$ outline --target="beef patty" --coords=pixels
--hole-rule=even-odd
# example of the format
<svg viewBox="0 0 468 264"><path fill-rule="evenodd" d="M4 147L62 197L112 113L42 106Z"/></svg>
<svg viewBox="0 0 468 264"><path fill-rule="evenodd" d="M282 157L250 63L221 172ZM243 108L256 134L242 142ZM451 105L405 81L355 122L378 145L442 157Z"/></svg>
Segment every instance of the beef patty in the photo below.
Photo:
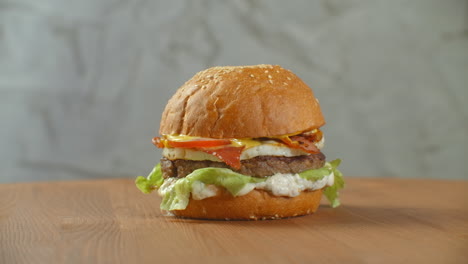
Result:
<svg viewBox="0 0 468 264"><path fill-rule="evenodd" d="M249 159L241 161L241 167L238 171L223 162L219 162L206 160L199 161L191 160L184 160L180 159L174 160L170 160L164 157L161 160L161 167L164 178L173 177L181 178L186 176L196 169L208 167L228 168L241 174L256 177L264 177L273 175L276 173L298 173L310 169L317 169L323 167L325 162L325 156L322 152L318 154L313 154L289 157L279 156L259 156Z"/></svg>

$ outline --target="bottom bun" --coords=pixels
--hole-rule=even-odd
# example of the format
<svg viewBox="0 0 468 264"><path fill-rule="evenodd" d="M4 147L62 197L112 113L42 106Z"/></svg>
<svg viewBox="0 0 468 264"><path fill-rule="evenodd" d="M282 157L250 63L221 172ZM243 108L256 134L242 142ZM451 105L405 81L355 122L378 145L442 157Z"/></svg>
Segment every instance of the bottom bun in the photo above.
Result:
<svg viewBox="0 0 468 264"><path fill-rule="evenodd" d="M266 191L260 190L254 190L245 195L234 197L223 188L216 196L200 200L195 200L191 198L187 207L183 210L177 210L171 211L175 216L198 219L236 220L258 220L275 219L299 216L314 213L318 208L321 200L322 190L308 191L302 192L299 196L293 197L275 196Z"/></svg>

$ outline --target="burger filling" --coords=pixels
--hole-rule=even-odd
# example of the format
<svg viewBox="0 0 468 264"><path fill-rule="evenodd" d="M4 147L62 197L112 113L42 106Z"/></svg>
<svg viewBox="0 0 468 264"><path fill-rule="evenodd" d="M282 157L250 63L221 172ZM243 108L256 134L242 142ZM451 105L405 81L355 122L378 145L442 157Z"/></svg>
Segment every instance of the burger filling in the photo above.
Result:
<svg viewBox="0 0 468 264"><path fill-rule="evenodd" d="M176 177L181 178L188 175L197 169L209 167L224 168L229 168L241 174L256 177L266 177L271 176L277 173L290 174L295 174L310 169L317 169L323 167L325 163L325 155L321 153L317 154L303 155L290 157L280 156L257 156L253 158L245 160L241 160L241 165L239 169L232 168L224 162L220 162L208 160L187 160L181 159L171 160L165 157L161 158L161 164L162 174L164 178Z"/></svg>
<svg viewBox="0 0 468 264"><path fill-rule="evenodd" d="M183 136L167 136L153 139L154 144L164 149L161 161L146 178L139 176L135 182L141 191L148 193L156 189L163 198L160 209L167 210L182 210L186 208L190 198L198 200L216 196L220 188L224 188L234 196L245 195L255 189L269 191L272 195L292 197L298 196L301 192L322 189L334 208L339 205L338 197L338 189L343 188L344 184L341 173L337 168L340 162L336 160L329 163L325 161L325 156L319 151L323 146L324 139L320 130L316 129L310 132L271 138L243 139L212 139Z"/></svg>

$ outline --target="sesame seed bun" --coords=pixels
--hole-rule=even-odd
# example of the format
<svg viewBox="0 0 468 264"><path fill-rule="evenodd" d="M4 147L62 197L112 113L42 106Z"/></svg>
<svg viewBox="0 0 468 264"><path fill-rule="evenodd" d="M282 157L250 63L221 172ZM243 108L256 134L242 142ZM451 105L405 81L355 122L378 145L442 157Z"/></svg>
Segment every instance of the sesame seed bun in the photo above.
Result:
<svg viewBox="0 0 468 264"><path fill-rule="evenodd" d="M312 91L301 79L290 71L279 66L267 65L257 65L253 66L239 66L213 67L198 73L178 89L176 93L169 101L163 113L160 125L160 135L184 135L213 138L245 138L268 137L299 133L321 127L325 122L319 104Z"/></svg>
<svg viewBox="0 0 468 264"><path fill-rule="evenodd" d="M200 200L195 200L191 198L186 209L182 210L175 210L170 212L177 216L182 217L201 219L238 220L258 220L275 219L299 216L314 213L318 208L321 200L322 190L310 191L301 192L300 196L292 197L275 196L266 191L260 190L254 190L245 195L234 197L224 189L221 189L216 196Z"/></svg>

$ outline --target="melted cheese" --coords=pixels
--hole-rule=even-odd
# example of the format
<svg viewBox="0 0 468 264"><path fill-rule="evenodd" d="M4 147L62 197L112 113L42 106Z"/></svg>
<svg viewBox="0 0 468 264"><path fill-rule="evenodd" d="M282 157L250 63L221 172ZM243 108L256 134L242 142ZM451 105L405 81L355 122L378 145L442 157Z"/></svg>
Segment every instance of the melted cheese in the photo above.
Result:
<svg viewBox="0 0 468 264"><path fill-rule="evenodd" d="M261 141L252 139L250 138L246 138L242 139L227 139L231 141L231 146L238 147L242 147L249 148L257 146L262 144ZM210 138L196 137L184 135L165 135L164 138L170 141L179 142L189 141L204 140L208 140L206 141L213 140Z"/></svg>
<svg viewBox="0 0 468 264"><path fill-rule="evenodd" d="M238 147L244 147L247 149L258 146L264 144L264 142L259 140L256 140L252 138L247 138L237 139L233 138L235 139L227 139L231 141L231 146ZM164 138L170 141L181 142L185 141L206 140L211 140L211 138L196 137L192 136L184 135L163 135L163 140ZM275 136L269 138L276 139L282 139L291 136L299 134L297 133L291 133L293 134L288 134L280 136ZM315 133L319 130L318 129L313 130L304 134L311 134Z"/></svg>
<svg viewBox="0 0 468 264"><path fill-rule="evenodd" d="M232 139L231 142L232 145L236 147L240 147L244 146L246 149L258 146L262 144L261 141L256 140L252 139Z"/></svg>

